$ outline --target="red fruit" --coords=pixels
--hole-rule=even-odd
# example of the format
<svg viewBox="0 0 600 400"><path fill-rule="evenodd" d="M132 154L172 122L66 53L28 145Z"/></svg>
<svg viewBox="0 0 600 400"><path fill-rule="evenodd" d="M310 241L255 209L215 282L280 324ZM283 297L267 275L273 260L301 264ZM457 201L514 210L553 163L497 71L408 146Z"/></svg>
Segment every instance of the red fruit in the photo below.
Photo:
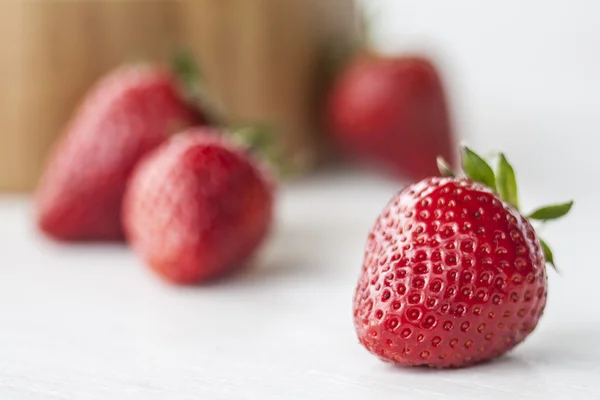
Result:
<svg viewBox="0 0 600 400"><path fill-rule="evenodd" d="M439 154L453 162L451 126L444 92L440 78L432 62L425 58L417 57L399 57L393 58L368 54L358 57L343 72L334 86L330 95L327 113L327 121L340 146L362 159L380 164L396 175L407 175L415 179L419 179L436 174L435 159Z"/></svg>
<svg viewBox="0 0 600 400"><path fill-rule="evenodd" d="M395 196L378 218L369 235L363 268L354 299L354 320L360 342L370 351L382 359L399 365L464 366L501 355L523 341L536 327L546 304L547 284L545 261L553 262L547 245L539 240L530 222L491 188L472 181L478 172L474 171L470 178L429 178L408 187ZM498 189L507 198L516 199L516 185L513 178L498 173L499 186L512 190ZM540 211L563 207L562 211L541 215L543 220L565 215L572 203L545 208ZM539 210L529 218L540 219Z"/></svg>
<svg viewBox="0 0 600 400"><path fill-rule="evenodd" d="M218 132L205 129L193 129L170 140L143 160L134 173L126 194L123 211L123 223L128 240L137 254L156 272L169 281L176 283L194 283L216 277L242 265L257 249L266 237L272 222L273 206L272 186L260 166L241 149L219 136Z"/></svg>
<svg viewBox="0 0 600 400"><path fill-rule="evenodd" d="M147 66L136 66L118 69L100 81L85 98L50 157L39 185L36 196L38 225L47 234L60 240L109 240L122 239L123 235L120 220L121 204L127 178L134 166L143 155L157 146L181 128L203 122L203 118L184 102L178 90L176 80L170 72L159 67Z"/></svg>

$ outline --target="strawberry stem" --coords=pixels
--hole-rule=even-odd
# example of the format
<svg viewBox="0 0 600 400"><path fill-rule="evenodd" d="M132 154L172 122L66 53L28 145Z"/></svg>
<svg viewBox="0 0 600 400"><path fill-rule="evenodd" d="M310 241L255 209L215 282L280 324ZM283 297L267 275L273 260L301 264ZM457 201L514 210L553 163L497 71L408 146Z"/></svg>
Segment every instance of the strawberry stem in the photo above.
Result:
<svg viewBox="0 0 600 400"><path fill-rule="evenodd" d="M172 68L190 102L198 107L204 114L210 125L215 125L220 126L224 125L226 119L215 102L213 97L209 95L204 83L204 78L199 67L190 53L181 51L174 56L172 64Z"/></svg>
<svg viewBox="0 0 600 400"><path fill-rule="evenodd" d="M515 174L513 168L506 158L504 154L500 152L499 157L496 175L496 180L498 191L502 199L503 199L513 206L517 210L519 210L519 205L517 184Z"/></svg>
<svg viewBox="0 0 600 400"><path fill-rule="evenodd" d="M231 127L225 131L232 140L242 147L247 149L251 153L256 154L260 159L264 160L277 175L280 178L286 178L291 177L296 171L286 159L276 145L275 135L272 127L264 124L244 124Z"/></svg>
<svg viewBox="0 0 600 400"><path fill-rule="evenodd" d="M451 169L448 164L443 157L439 156L436 158L438 168L442 176L447 177L455 177L454 173Z"/></svg>
<svg viewBox="0 0 600 400"><path fill-rule="evenodd" d="M571 209L574 203L573 200L565 203L547 206L539 208L527 216L530 219L545 221L552 220L560 218L566 215Z"/></svg>
<svg viewBox="0 0 600 400"><path fill-rule="evenodd" d="M553 253L551 249L547 243L542 239L540 238L539 240L541 245L544 256L546 262L550 264L556 272L560 274L560 273L554 262L554 258Z"/></svg>
<svg viewBox="0 0 600 400"><path fill-rule="evenodd" d="M489 187L494 191L497 191L495 176L494 172L487 162L480 156L464 145L462 149L463 170L466 176L473 181L483 184Z"/></svg>

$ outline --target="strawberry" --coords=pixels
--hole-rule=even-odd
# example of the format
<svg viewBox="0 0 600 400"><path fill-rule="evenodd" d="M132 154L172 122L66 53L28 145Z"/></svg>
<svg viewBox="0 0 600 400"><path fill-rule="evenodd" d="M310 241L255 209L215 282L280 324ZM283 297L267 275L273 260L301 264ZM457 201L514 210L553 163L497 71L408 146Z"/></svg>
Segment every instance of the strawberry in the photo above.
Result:
<svg viewBox="0 0 600 400"><path fill-rule="evenodd" d="M174 137L146 157L135 170L125 196L122 218L128 241L136 253L157 273L170 282L182 284L196 283L216 277L241 266L257 249L266 237L271 225L273 210L273 194L271 181L262 166L242 148L216 130L204 128L195 128Z"/></svg>
<svg viewBox="0 0 600 400"><path fill-rule="evenodd" d="M175 78L171 72L161 67L145 65L122 67L103 78L86 96L51 155L36 192L37 221L41 230L53 238L64 240L117 240L123 237L120 221L121 202L128 176L139 159L164 141L173 133L184 127L203 123L204 117L184 102Z"/></svg>
<svg viewBox="0 0 600 400"><path fill-rule="evenodd" d="M436 173L434 160L438 154L453 162L451 125L442 82L432 61L423 57L385 57L369 53L357 57L347 65L334 84L329 95L326 113L326 122L341 148L363 160L380 164L395 175L408 175L416 180Z"/></svg>
<svg viewBox="0 0 600 400"><path fill-rule="evenodd" d="M497 176L482 158L465 147L463 151L463 168L467 177L453 177L441 163L446 177L431 177L409 186L394 197L377 219L368 237L363 268L354 297L354 322L360 342L370 351L385 361L401 365L427 365L437 367L464 366L501 355L523 341L536 327L545 307L547 294L547 281L545 262L554 263L552 254L546 243L538 238L529 220L547 220L564 216L570 209L573 202L541 208L526 217L519 212L516 183L513 168L501 154Z"/></svg>

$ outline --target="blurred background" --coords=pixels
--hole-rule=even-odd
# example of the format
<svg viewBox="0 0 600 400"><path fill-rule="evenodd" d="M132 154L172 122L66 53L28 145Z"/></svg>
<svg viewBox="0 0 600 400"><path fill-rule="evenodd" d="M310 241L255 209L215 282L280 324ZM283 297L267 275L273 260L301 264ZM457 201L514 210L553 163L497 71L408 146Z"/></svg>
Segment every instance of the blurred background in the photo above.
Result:
<svg viewBox="0 0 600 400"><path fill-rule="evenodd" d="M594 152L600 116L596 111L595 94L600 85L596 70L600 56L600 34L594 17L600 6L590 0L521 2L510 0L492 6L472 0L441 1L361 0L356 11L352 0L302 1L239 0L217 1L6 1L0 3L0 40L4 55L0 60L0 191L29 191L35 186L48 150L92 82L121 63L144 60L168 61L175 49L191 49L201 65L207 85L232 119L269 121L281 128L282 144L307 166L315 165L318 158L331 158L331 153L323 152L328 136L317 117L324 95L318 75L324 48L344 48L357 39L357 20L363 10L369 22L371 47L388 56L419 52L434 60L443 79L455 134L482 152L503 149L519 167L519 179L541 187L555 187L578 198L585 194L581 189L599 169ZM281 17L295 15L293 24Z"/></svg>
<svg viewBox="0 0 600 400"><path fill-rule="evenodd" d="M560 1L523 1L510 0L492 4L468 0L443 1L365 0L363 4L377 20L373 36L378 48L388 53L397 53L406 50L429 51L438 57L443 67L457 127L466 141L483 152L489 149L500 149L506 152L517 166L518 178L529 184L580 198L589 194L588 184L600 169L595 153L600 122L595 93L600 89L600 79L597 71L600 60L600 33L594 16L600 7L596 2L588 0Z"/></svg>
<svg viewBox="0 0 600 400"><path fill-rule="evenodd" d="M185 1L156 0L140 1L27 1L9 0L0 3L0 47L4 53L0 60L0 131L0 191L31 191L38 179L45 156L88 89L102 76L124 63L145 62L169 63L176 52L183 50L190 53L201 64L203 83L231 120L248 120L273 124L282 132L281 145L310 165L315 163L323 138L317 131L316 119L321 67L325 52L333 44L340 46L350 43L355 33L355 14L352 0L305 1L237 0L217 1L211 0Z"/></svg>
<svg viewBox="0 0 600 400"><path fill-rule="evenodd" d="M418 166L401 164L409 153L433 167L433 157L464 140L483 155L503 150L516 168L525 207L577 198L580 215L595 211L594 182L600 168L595 154L600 115L596 110L596 92L600 90L597 66L600 61L600 33L594 18L600 7L592 0L507 2L485 5L473 0L429 0L417 2L400 0L294 0L62 1L6 1L0 2L0 88L0 193L31 193L36 185L48 153L89 89L99 78L121 65L134 62L168 63L179 50L189 52L201 67L203 84L230 121L269 123L276 127L277 142L291 163L306 176L340 160L364 161L356 153L366 152L368 162L355 162L355 166L370 166L381 161L399 162L399 168L376 168L381 177L392 177L398 187L426 175ZM434 69L425 81L417 67L406 67L408 56L420 54ZM388 61L405 72L394 75L379 71L372 59ZM442 121L438 130L425 127L431 122ZM581 233L593 228L572 222ZM441 91L432 90L436 78L441 84ZM409 108L420 101L419 94L425 98L419 108ZM392 110L382 119L380 110ZM438 100L444 98L445 106L440 109ZM394 98L396 91L407 95ZM380 148L392 149L383 155Z"/></svg>

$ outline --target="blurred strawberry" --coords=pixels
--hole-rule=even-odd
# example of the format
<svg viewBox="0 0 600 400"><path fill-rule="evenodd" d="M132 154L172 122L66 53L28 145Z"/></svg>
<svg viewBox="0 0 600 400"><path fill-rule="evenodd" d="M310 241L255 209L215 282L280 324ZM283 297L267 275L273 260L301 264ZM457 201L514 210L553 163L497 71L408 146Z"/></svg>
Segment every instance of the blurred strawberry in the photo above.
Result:
<svg viewBox="0 0 600 400"><path fill-rule="evenodd" d="M241 266L256 250L266 237L272 222L273 206L273 195L271 181L259 163L242 147L223 135L221 131L205 128L195 128L173 138L144 158L134 172L125 197L122 218L128 241L138 255L157 273L170 282L184 284L195 283L218 276Z"/></svg>
<svg viewBox="0 0 600 400"><path fill-rule="evenodd" d="M142 156L159 145L172 134L187 126L203 123L205 118L186 103L179 90L177 81L170 71L157 66L125 66L106 76L88 93L50 157L38 187L36 195L37 218L40 229L51 237L62 240L117 240L123 237L120 219L121 204L126 182L134 166Z"/></svg>
<svg viewBox="0 0 600 400"><path fill-rule="evenodd" d="M329 96L326 114L326 121L340 146L358 158L383 166L395 175L404 175L414 179L420 179L437 173L435 160L440 154L454 165L453 144L449 114L441 80L432 61L422 57L387 57L366 53L357 57L346 66L335 83Z"/></svg>

